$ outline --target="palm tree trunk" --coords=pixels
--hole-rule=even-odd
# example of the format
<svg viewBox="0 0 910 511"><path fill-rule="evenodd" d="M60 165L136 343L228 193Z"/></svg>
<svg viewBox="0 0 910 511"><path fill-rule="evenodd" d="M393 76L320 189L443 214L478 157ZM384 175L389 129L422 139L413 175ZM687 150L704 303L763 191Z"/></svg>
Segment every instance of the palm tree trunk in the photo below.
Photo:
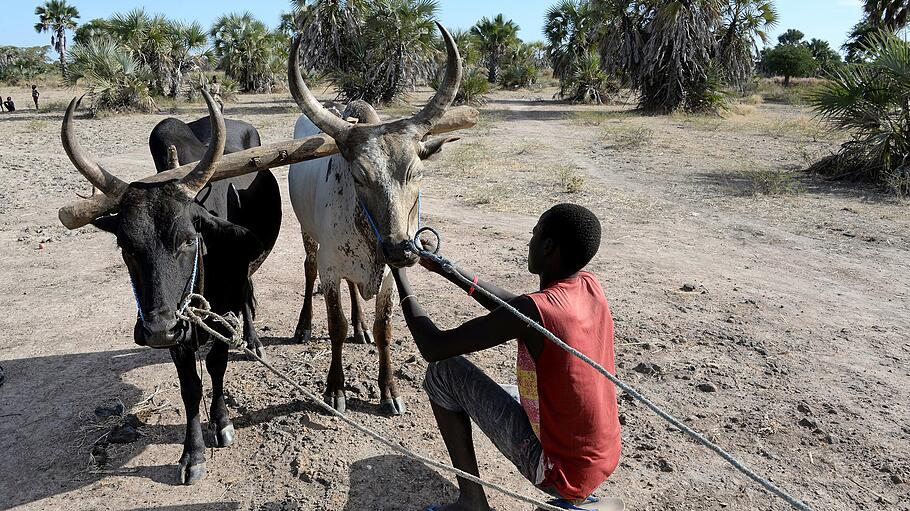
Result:
<svg viewBox="0 0 910 511"><path fill-rule="evenodd" d="M66 64L65 60L66 50L66 42L64 30L62 27L57 30L56 38L57 36L57 41L56 41L60 64L62 74L65 75L66 71Z"/></svg>

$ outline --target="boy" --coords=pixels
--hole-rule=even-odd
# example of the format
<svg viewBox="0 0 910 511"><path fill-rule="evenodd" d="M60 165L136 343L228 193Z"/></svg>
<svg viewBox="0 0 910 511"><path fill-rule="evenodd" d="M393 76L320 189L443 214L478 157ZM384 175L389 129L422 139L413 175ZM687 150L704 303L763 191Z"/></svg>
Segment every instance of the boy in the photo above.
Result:
<svg viewBox="0 0 910 511"><path fill-rule="evenodd" d="M39 109L39 105L38 105L40 93L37 89L37 85L34 83L31 87L32 91L32 96L34 103L36 111L37 110Z"/></svg>
<svg viewBox="0 0 910 511"><path fill-rule="evenodd" d="M515 295L459 269L460 273L475 283L469 286L447 277L491 312L451 330L440 331L423 311L412 291L405 269L393 270L405 319L423 358L430 362L424 383L439 428L454 466L471 474L479 475L469 420L473 420L505 456L537 487L559 499L559 505L574 506L594 501L590 494L614 472L620 456L620 430L614 385L581 360L562 350L509 312L474 291L476 286L482 286L613 372L613 322L601 285L592 274L582 271L600 247L601 226L595 215L581 206L561 203L542 214L528 243L528 270L539 276L540 291L524 295ZM518 391L499 385L461 355L500 345L513 339L518 339L517 367ZM490 509L481 485L458 478L460 496L454 504L429 509L443 511L486 511ZM430 261L421 263L430 270L443 275L443 270Z"/></svg>

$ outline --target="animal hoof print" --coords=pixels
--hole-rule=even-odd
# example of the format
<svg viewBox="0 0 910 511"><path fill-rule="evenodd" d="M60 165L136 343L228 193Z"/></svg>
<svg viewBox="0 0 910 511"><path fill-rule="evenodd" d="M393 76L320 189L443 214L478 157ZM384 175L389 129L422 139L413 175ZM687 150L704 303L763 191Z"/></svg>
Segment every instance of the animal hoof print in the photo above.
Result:
<svg viewBox="0 0 910 511"><path fill-rule="evenodd" d="M380 403L380 413L389 416L398 416L403 415L406 411L406 406L402 397L398 397L384 400Z"/></svg>
<svg viewBox="0 0 910 511"><path fill-rule="evenodd" d="M324 402L340 413L346 413L346 399L344 395L340 395L326 394L324 397Z"/></svg>
<svg viewBox="0 0 910 511"><path fill-rule="evenodd" d="M178 479L181 485L193 485L200 481L205 476L205 463L190 465L186 462L181 461L178 465Z"/></svg>
<svg viewBox="0 0 910 511"><path fill-rule="evenodd" d="M232 424L228 425L215 433L215 442L217 447L225 448L228 447L234 443L236 434L235 429Z"/></svg>

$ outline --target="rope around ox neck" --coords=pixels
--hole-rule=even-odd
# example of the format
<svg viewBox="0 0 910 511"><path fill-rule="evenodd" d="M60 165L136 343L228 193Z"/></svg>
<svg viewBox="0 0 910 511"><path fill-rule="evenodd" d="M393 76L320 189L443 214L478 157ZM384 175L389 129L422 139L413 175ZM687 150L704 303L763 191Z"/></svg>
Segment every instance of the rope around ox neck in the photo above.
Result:
<svg viewBox="0 0 910 511"><path fill-rule="evenodd" d="M218 340L250 356L299 392L308 400L327 413L335 417L356 430L367 435L379 443L408 458L432 467L455 475L535 506L540 509L548 511L565 511L563 508L535 499L527 497L498 484L486 481L476 476L409 450L405 447L386 438L377 432L350 419L327 404L317 396L291 379L283 372L277 369L248 348L242 339L243 323L241 318L230 312L222 316L212 311L209 303L201 294L189 294L177 312L179 318L194 323ZM206 324L205 319L212 319L224 327L229 332L229 338ZM198 306L191 305L192 302L198 302Z"/></svg>
<svg viewBox="0 0 910 511"><path fill-rule="evenodd" d="M720 456L736 469L763 487L768 491L784 500L794 508L801 511L812 511L808 505L789 494L766 478L759 475L723 449L667 412L611 373L598 363L579 351L573 348L547 329L492 293L468 279L455 269L454 263L437 254L441 238L435 230L425 226L415 236L414 240L410 242L410 250L422 258L428 259L436 263L446 272L467 285L473 285L478 292L507 310L562 349L585 362L615 385L665 420ZM423 249L419 237L422 232L429 232L437 238L436 249L432 252Z"/></svg>

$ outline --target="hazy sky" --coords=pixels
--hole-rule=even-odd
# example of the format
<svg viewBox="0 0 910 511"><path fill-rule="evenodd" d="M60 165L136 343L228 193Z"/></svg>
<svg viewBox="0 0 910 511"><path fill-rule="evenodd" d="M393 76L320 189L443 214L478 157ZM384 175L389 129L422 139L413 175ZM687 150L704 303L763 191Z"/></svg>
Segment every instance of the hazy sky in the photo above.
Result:
<svg viewBox="0 0 910 511"><path fill-rule="evenodd" d="M147 11L163 13L170 17L187 20L197 20L207 27L222 13L250 10L261 20L272 26L277 25L279 11L287 9L289 2L285 0L258 0L254 2L234 0L162 0L144 2L139 0L69 0L80 12L82 22L99 17L107 17L114 12L123 12L138 7L145 7ZM836 48L844 42L847 32L861 17L861 0L777 0L776 4L782 21L773 35L789 28L798 28L810 38L815 37L829 41ZM468 28L483 16L493 16L500 12L517 22L521 28L521 38L527 41L542 39L542 28L544 13L556 0L440 0L441 20L449 28ZM5 0L0 33L0 45L32 46L49 43L49 35L36 33L33 28L36 21L33 8L40 3L35 0Z"/></svg>

